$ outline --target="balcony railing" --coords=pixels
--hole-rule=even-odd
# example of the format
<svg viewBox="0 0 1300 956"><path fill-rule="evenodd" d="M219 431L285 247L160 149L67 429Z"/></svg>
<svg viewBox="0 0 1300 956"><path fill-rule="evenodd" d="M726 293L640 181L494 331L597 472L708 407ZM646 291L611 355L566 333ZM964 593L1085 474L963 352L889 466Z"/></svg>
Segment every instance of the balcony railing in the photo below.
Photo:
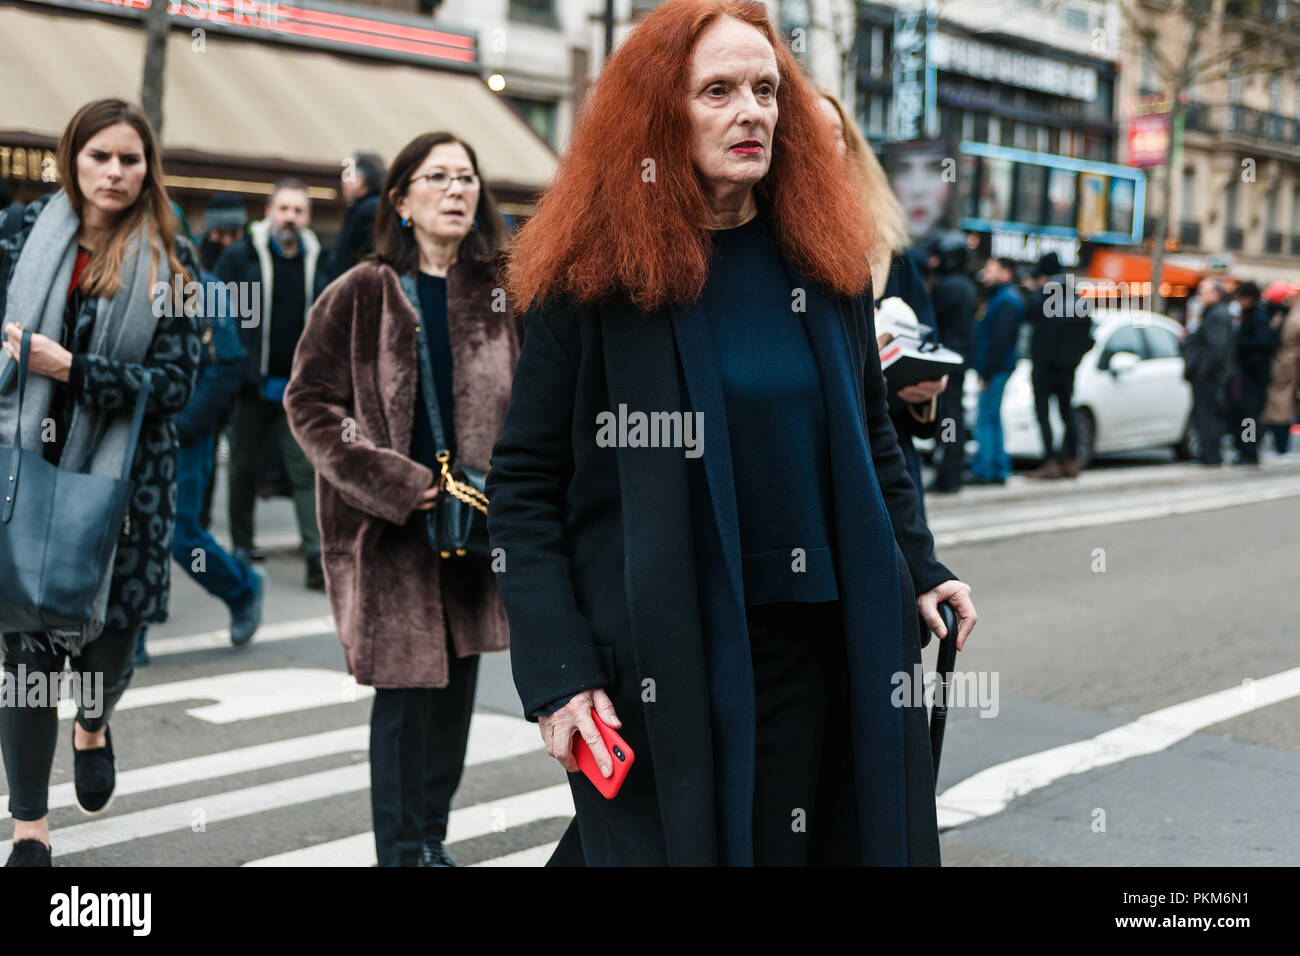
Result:
<svg viewBox="0 0 1300 956"><path fill-rule="evenodd" d="M1266 233L1265 246L1266 253L1281 253L1283 248L1283 237L1281 233L1273 232Z"/></svg>
<svg viewBox="0 0 1300 956"><path fill-rule="evenodd" d="M1200 224L1197 222L1182 221L1179 227L1179 241L1181 246L1186 247L1195 247L1200 245Z"/></svg>
<svg viewBox="0 0 1300 956"><path fill-rule="evenodd" d="M1185 105L1184 123L1186 129L1300 149L1300 119L1279 114L1256 110L1233 104L1210 104L1191 102Z"/></svg>
<svg viewBox="0 0 1300 956"><path fill-rule="evenodd" d="M1300 234L1292 234L1290 240L1290 253L1293 255L1300 255Z"/></svg>
<svg viewBox="0 0 1300 956"><path fill-rule="evenodd" d="M1226 244L1229 249L1238 250L1242 250L1244 243L1244 231L1240 228L1230 228L1226 229Z"/></svg>

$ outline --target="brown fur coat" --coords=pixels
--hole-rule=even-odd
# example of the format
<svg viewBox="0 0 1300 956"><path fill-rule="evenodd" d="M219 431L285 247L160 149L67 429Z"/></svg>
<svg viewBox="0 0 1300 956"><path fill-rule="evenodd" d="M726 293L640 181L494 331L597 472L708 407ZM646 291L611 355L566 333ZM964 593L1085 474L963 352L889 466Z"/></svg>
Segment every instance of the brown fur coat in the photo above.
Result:
<svg viewBox="0 0 1300 956"><path fill-rule="evenodd" d="M425 542L425 513L413 510L420 494L433 483L433 472L409 456L418 380L416 312L403 294L397 272L385 265L364 262L338 277L316 301L296 350L284 402L292 432L316 470L317 506L326 586L349 671L360 684L382 688L447 686L449 642L459 657L506 649L509 629L489 564L440 559ZM457 263L447 274L449 330L452 352L458 463L486 471L506 410L520 341L515 318L510 312L493 312L493 282L472 275L467 264Z"/></svg>

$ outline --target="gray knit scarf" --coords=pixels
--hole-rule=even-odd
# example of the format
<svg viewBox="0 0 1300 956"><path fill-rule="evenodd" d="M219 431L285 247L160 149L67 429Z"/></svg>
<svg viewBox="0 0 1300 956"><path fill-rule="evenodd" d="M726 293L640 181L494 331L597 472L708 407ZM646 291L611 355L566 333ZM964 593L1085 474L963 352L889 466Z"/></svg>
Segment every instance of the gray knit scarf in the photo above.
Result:
<svg viewBox="0 0 1300 956"><path fill-rule="evenodd" d="M75 263L80 221L66 193L60 190L39 213L24 243L10 280L3 324L11 322L61 342L67 293ZM152 307L155 277L151 251L152 223L149 219L129 242L123 261L120 286L112 298L97 298L95 321L87 351L120 363L142 363L154 336L158 318ZM129 439L132 406L110 412L78 401L74 408L59 467L66 470L117 478L121 473ZM49 377L29 373L24 396L22 430L24 448L41 454L42 421L47 417L56 382ZM50 631L48 643L76 655L103 630L112 575L110 571L102 580L93 605L92 621L78 629ZM3 354L0 375L0 445L13 445L17 421L17 394L15 361ZM167 257L160 249L158 268L164 275L168 267ZM0 619L0 631L8 629Z"/></svg>

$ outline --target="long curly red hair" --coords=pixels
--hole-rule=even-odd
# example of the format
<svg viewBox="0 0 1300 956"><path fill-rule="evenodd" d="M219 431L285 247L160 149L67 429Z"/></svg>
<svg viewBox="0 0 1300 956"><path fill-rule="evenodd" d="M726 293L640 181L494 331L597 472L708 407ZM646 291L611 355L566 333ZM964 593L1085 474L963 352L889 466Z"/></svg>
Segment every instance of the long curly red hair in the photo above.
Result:
<svg viewBox="0 0 1300 956"><path fill-rule="evenodd" d="M782 251L807 277L834 294L853 296L869 287L874 230L861 193L820 110L817 91L773 29L762 3L743 0L670 0L647 16L630 34L604 68L582 111L569 148L533 217L520 231L508 264L507 287L519 310L564 295L586 305L624 293L640 308L651 312L670 302L687 303L698 300L707 279L713 242L704 228L710 208L692 160L686 85L691 55L701 33L724 15L752 25L772 44L779 70L778 109L769 171L754 189L760 212L769 216ZM653 159L654 177L642 176Z"/></svg>

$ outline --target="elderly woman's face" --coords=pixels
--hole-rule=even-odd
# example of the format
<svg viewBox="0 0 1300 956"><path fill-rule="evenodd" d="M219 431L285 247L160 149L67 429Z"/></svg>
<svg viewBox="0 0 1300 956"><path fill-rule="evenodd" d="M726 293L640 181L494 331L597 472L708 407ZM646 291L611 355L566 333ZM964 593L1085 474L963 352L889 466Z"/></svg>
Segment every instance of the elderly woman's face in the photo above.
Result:
<svg viewBox="0 0 1300 956"><path fill-rule="evenodd" d="M690 61L688 79L688 112L692 127L691 157L707 187L753 186L769 169L773 136L777 118L778 68L773 48L755 27L725 16L701 33Z"/></svg>

